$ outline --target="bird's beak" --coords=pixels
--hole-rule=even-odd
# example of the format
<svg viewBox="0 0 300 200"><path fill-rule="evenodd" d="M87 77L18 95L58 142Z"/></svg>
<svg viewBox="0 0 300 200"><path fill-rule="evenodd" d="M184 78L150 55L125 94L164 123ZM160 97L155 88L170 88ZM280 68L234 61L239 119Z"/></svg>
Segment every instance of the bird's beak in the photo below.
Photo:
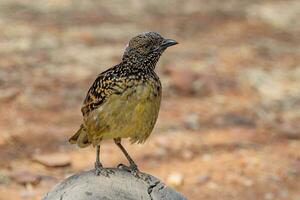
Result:
<svg viewBox="0 0 300 200"><path fill-rule="evenodd" d="M172 39L164 39L164 40L161 45L161 47L165 49L171 46L178 44L178 42Z"/></svg>

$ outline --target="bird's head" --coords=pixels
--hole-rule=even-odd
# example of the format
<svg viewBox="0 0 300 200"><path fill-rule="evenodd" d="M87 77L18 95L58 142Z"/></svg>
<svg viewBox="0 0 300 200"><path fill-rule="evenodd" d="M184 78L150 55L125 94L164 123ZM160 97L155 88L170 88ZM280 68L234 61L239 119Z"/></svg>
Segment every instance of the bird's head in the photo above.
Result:
<svg viewBox="0 0 300 200"><path fill-rule="evenodd" d="M151 63L155 65L160 56L163 52L165 50L169 47L178 44L175 40L171 39L166 39L164 38L159 34L155 32L147 32L138 35L132 38L129 42L125 50L124 54L123 59L133 59L138 61L147 62L153 62L155 63Z"/></svg>

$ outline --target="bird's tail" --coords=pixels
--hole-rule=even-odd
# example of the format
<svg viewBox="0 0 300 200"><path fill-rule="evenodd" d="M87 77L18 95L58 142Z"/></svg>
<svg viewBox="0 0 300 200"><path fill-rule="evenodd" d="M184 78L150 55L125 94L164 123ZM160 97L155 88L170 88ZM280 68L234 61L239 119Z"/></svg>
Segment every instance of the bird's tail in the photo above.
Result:
<svg viewBox="0 0 300 200"><path fill-rule="evenodd" d="M82 124L79 129L69 140L70 143L72 144L76 144L80 147L83 148L89 146L91 143L88 138L88 136L86 130Z"/></svg>

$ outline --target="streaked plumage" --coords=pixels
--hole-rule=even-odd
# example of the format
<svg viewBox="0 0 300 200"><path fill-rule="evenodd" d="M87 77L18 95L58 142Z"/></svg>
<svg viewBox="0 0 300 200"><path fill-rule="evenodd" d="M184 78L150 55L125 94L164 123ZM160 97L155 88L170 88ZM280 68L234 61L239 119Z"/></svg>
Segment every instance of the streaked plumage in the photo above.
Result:
<svg viewBox="0 0 300 200"><path fill-rule="evenodd" d="M74 136L69 139L72 144L76 143L81 147L85 147L91 144L95 146L100 144L101 140L106 139L111 139L120 140L120 138L130 138L131 142L143 143L149 136L155 124L159 111L161 99L161 84L158 76L154 71L156 63L164 50L168 47L177 43L173 40L166 40L157 33L153 32L147 32L139 35L131 39L124 53L121 63L99 74L89 90L85 99L81 110L83 115L83 123Z"/></svg>

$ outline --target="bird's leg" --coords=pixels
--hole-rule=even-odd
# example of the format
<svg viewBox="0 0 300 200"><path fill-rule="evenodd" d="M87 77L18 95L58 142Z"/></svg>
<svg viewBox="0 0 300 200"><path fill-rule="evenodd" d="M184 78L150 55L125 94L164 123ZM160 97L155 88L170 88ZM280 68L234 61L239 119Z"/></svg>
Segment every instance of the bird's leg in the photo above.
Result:
<svg viewBox="0 0 300 200"><path fill-rule="evenodd" d="M130 166L129 167L119 163L118 168L124 169L130 172L136 177L141 179L145 181L146 183L151 184L152 184L152 178L148 175L140 172L137 166L126 150L122 145L121 143L121 139L119 138L115 139L114 140L117 145L122 151L123 153L126 157L130 164Z"/></svg>
<svg viewBox="0 0 300 200"><path fill-rule="evenodd" d="M109 177L109 174L113 174L114 172L112 170L103 168L103 166L100 161L100 145L97 145L96 148L96 155L95 170L97 176L102 175L107 176L105 177Z"/></svg>
<svg viewBox="0 0 300 200"><path fill-rule="evenodd" d="M115 143L121 150L126 157L130 164L129 168L121 164L118 166L124 169L126 169L126 168L132 173L136 176L139 171L137 166L126 150L122 145L121 143L121 139L120 138L116 138L115 140L114 138Z"/></svg>
<svg viewBox="0 0 300 200"><path fill-rule="evenodd" d="M97 169L98 168L102 168L103 167L101 163L100 162L100 145L97 145L96 148L96 157L95 168Z"/></svg>

